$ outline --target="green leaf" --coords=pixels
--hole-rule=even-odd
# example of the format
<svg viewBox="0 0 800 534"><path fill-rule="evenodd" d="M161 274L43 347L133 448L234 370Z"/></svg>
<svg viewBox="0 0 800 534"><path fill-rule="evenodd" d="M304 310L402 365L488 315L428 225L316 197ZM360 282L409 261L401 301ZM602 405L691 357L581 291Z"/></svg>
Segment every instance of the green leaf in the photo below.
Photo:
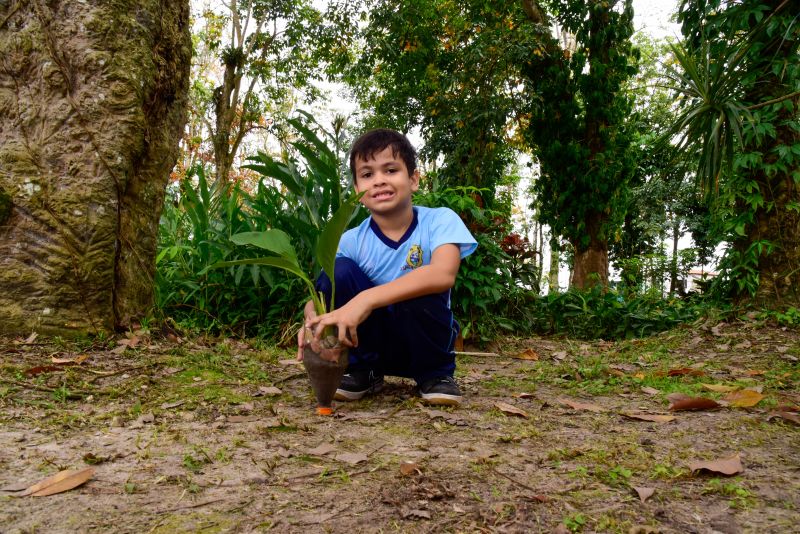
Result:
<svg viewBox="0 0 800 534"><path fill-rule="evenodd" d="M258 232L246 232L235 234L231 237L231 241L238 245L253 245L277 254L282 257L290 260L297 264L297 258L295 250L290 241L288 234L278 229L269 229L269 230Z"/></svg>
<svg viewBox="0 0 800 534"><path fill-rule="evenodd" d="M322 268L331 279L334 280L334 269L336 253L338 248L341 237L354 212L363 193L357 195L353 195L344 201L325 226L318 240L316 250L317 260Z"/></svg>

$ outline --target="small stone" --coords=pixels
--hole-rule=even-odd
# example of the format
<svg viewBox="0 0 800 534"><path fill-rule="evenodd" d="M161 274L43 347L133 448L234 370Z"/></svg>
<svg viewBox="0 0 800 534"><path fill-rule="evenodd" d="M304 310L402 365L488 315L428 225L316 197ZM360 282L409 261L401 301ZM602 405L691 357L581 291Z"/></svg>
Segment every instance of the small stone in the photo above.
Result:
<svg viewBox="0 0 800 534"><path fill-rule="evenodd" d="M122 427L125 425L124 424L120 416L113 416L110 423L112 427Z"/></svg>

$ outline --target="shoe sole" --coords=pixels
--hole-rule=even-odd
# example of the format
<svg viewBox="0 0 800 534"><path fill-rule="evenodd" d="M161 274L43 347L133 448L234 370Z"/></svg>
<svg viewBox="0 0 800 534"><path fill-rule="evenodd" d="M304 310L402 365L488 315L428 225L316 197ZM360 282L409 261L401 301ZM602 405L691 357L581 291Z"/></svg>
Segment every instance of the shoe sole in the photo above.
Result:
<svg viewBox="0 0 800 534"><path fill-rule="evenodd" d="M436 393L432 394L420 394L425 404L434 405L456 406L461 404L462 400L462 396L444 394L440 393Z"/></svg>
<svg viewBox="0 0 800 534"><path fill-rule="evenodd" d="M334 395L334 399L340 401L352 401L359 400L364 397L368 393L376 393L380 392L383 388L383 383L372 387L368 389L361 391L350 391L341 389L337 389Z"/></svg>

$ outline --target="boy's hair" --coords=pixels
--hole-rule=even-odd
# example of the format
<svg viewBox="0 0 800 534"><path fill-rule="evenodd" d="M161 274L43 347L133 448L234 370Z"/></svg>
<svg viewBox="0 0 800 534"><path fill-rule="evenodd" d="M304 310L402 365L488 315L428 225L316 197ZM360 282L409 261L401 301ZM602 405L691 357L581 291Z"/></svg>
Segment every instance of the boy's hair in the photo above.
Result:
<svg viewBox="0 0 800 534"><path fill-rule="evenodd" d="M417 153L406 136L392 129L380 128L368 131L360 136L353 144L351 148L349 162L351 172L354 180L356 179L355 170L356 157L367 161L377 153L391 146L394 157L400 156L407 168L409 175L417 169L416 159Z"/></svg>

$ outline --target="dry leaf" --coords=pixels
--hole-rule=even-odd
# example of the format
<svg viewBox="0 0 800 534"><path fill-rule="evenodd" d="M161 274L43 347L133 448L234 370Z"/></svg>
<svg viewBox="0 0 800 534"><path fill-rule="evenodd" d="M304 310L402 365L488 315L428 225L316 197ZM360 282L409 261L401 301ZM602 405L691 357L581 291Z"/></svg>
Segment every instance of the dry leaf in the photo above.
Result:
<svg viewBox="0 0 800 534"><path fill-rule="evenodd" d="M61 367L53 365L47 365L43 366L38 366L31 368L27 369L24 373L25 375L30 377L37 376L44 373L57 371L61 371L62 369Z"/></svg>
<svg viewBox="0 0 800 534"><path fill-rule="evenodd" d="M725 393L735 391L739 388L735 386L729 386L718 384L701 384L702 387L707 390L720 393Z"/></svg>
<svg viewBox="0 0 800 534"><path fill-rule="evenodd" d="M232 423L244 423L256 421L260 419L256 416L234 415L227 417L227 422Z"/></svg>
<svg viewBox="0 0 800 534"><path fill-rule="evenodd" d="M523 392L512 395L514 396L514 397L522 399L530 399L535 397L532 393Z"/></svg>
<svg viewBox="0 0 800 534"><path fill-rule="evenodd" d="M277 362L281 365L287 366L294 365L300 365L302 362L295 359L282 359L284 360L280 360Z"/></svg>
<svg viewBox="0 0 800 534"><path fill-rule="evenodd" d="M274 386L260 386L257 392L253 393L252 397L267 396L276 396L282 394L282 390Z"/></svg>
<svg viewBox="0 0 800 534"><path fill-rule="evenodd" d="M159 407L162 409L166 410L175 408L185 404L185 401L181 400L182 401L176 401L168 403L164 403Z"/></svg>
<svg viewBox="0 0 800 534"><path fill-rule="evenodd" d="M787 421L791 422L797 425L800 425L800 414L788 411L772 411L767 418L768 421L776 417L780 418Z"/></svg>
<svg viewBox="0 0 800 534"><path fill-rule="evenodd" d="M29 344L33 343L36 339L38 337L38 333L37 332L33 332L29 337L25 339L24 343Z"/></svg>
<svg viewBox="0 0 800 534"><path fill-rule="evenodd" d="M405 519L411 518L426 519L430 519L431 515L429 511L418 509L411 510L403 511L402 516Z"/></svg>
<svg viewBox="0 0 800 534"><path fill-rule="evenodd" d="M556 360L561 360L565 359L567 355L567 351L557 351L552 353L553 358L558 359Z"/></svg>
<svg viewBox="0 0 800 534"><path fill-rule="evenodd" d="M689 467L692 472L704 470L728 476L731 476L743 472L743 468L739 453L735 453L732 457L711 461L702 461L690 463Z"/></svg>
<svg viewBox="0 0 800 534"><path fill-rule="evenodd" d="M532 349L529 348L512 357L518 359L524 360L539 361L539 355Z"/></svg>
<svg viewBox="0 0 800 534"><path fill-rule="evenodd" d="M704 376L705 372L701 370L692 368L677 368L679 369L673 369L669 370L666 374L671 377L674 376L683 376L687 375L696 376Z"/></svg>
<svg viewBox="0 0 800 534"><path fill-rule="evenodd" d="M339 461L353 465L364 462L368 461L368 457L362 453L343 453L335 456L335 460Z"/></svg>
<svg viewBox="0 0 800 534"><path fill-rule="evenodd" d="M651 395L656 395L661 393L661 391L657 389L650 387L642 387L641 390L645 393Z"/></svg>
<svg viewBox="0 0 800 534"><path fill-rule="evenodd" d="M639 380L644 380L645 376L645 374L640 372L635 374L634 373L633 377Z"/></svg>
<svg viewBox="0 0 800 534"><path fill-rule="evenodd" d="M653 422L663 423L670 422L676 419L676 416L667 415L651 414L628 412L621 412L621 416L622 415L629 418L634 419Z"/></svg>
<svg viewBox="0 0 800 534"><path fill-rule="evenodd" d="M687 397L672 402L669 407L669 410L674 411L680 411L703 410L719 408L721 405L714 400L702 397Z"/></svg>
<svg viewBox="0 0 800 534"><path fill-rule="evenodd" d="M422 474L420 465L414 462L410 461L403 461L400 465L400 472L403 476L407 476L415 474Z"/></svg>
<svg viewBox="0 0 800 534"><path fill-rule="evenodd" d="M633 488L638 495L642 503L643 503L654 494L655 490L654 488L644 487L634 487Z"/></svg>
<svg viewBox="0 0 800 534"><path fill-rule="evenodd" d="M74 358L58 358L54 356L51 359L52 363L56 364L67 365L71 364L78 365L90 357L86 354L82 354Z"/></svg>
<svg viewBox="0 0 800 534"><path fill-rule="evenodd" d="M336 451L336 448L332 444L328 443L323 443L312 449L308 450L307 453L314 456L323 456L331 453Z"/></svg>
<svg viewBox="0 0 800 534"><path fill-rule="evenodd" d="M589 403L584 403L565 398L559 398L557 401L572 408L576 410L585 410L598 413L607 411L606 408L593 404Z"/></svg>
<svg viewBox="0 0 800 534"><path fill-rule="evenodd" d="M503 413L507 415L514 415L526 418L529 416L525 411L507 403L497 401L494 405Z"/></svg>
<svg viewBox="0 0 800 534"><path fill-rule="evenodd" d="M745 389L733 392L724 397L724 401L728 402L730 406L737 407L752 407L759 403L764 397L761 393L748 389Z"/></svg>
<svg viewBox="0 0 800 534"><path fill-rule="evenodd" d="M744 372L745 375L750 376L761 376L766 374L766 371L762 370L748 370Z"/></svg>
<svg viewBox="0 0 800 534"><path fill-rule="evenodd" d="M79 486L86 482L94 475L95 469L91 467L80 470L68 470L62 471L35 484L29 487L18 496L47 496L67 491Z"/></svg>
<svg viewBox="0 0 800 534"><path fill-rule="evenodd" d="M27 483L14 483L16 484L11 484L1 488L0 487L0 491L5 492L19 492L24 490L28 488L29 484Z"/></svg>

